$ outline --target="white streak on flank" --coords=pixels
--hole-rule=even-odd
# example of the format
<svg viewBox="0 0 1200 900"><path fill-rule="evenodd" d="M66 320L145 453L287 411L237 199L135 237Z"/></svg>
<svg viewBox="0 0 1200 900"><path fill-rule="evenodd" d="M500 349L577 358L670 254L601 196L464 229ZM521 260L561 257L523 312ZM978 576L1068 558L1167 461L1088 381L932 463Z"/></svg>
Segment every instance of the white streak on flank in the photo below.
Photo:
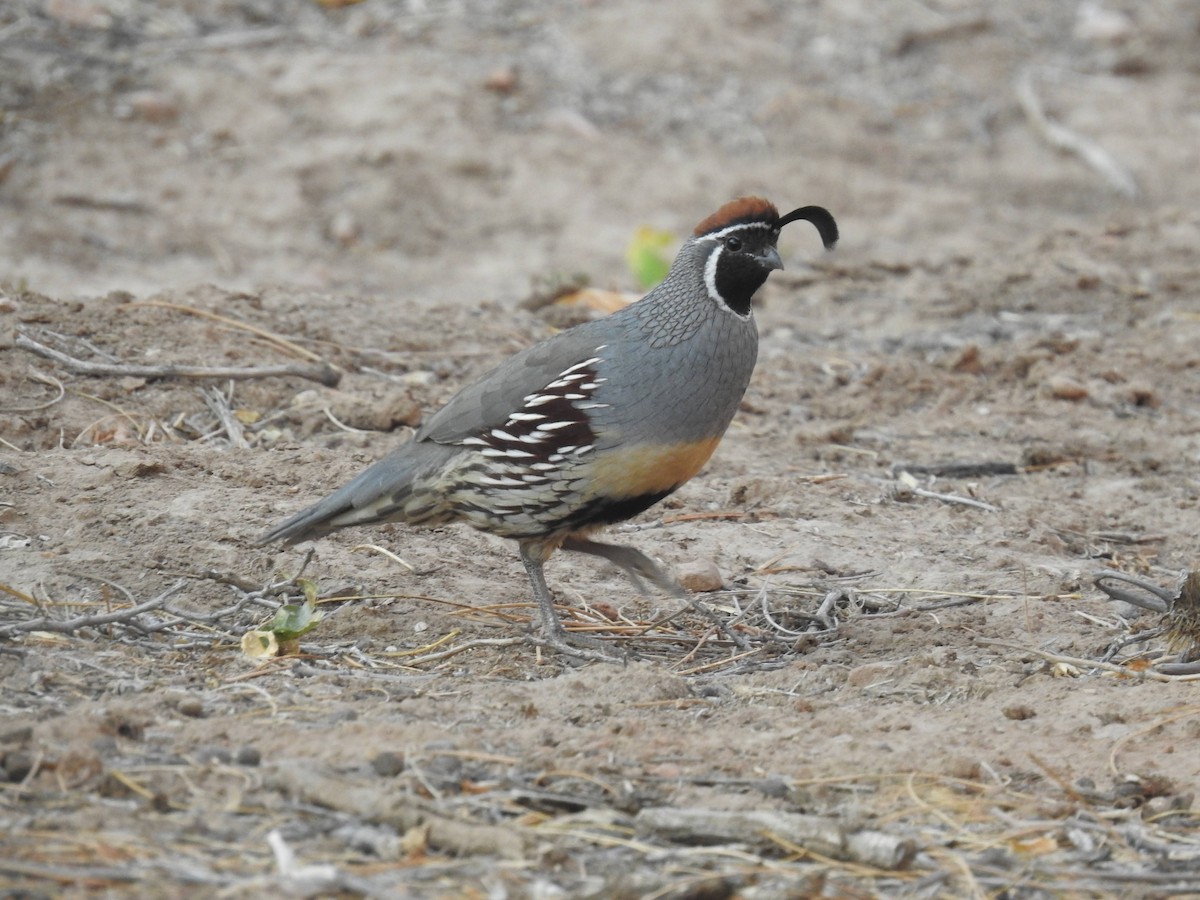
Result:
<svg viewBox="0 0 1200 900"><path fill-rule="evenodd" d="M532 408L537 407L554 401L560 398L556 395L544 394L531 394L524 398L525 407Z"/></svg>
<svg viewBox="0 0 1200 900"><path fill-rule="evenodd" d="M575 408L581 411L593 409L609 408L610 404L594 402L575 403Z"/></svg>
<svg viewBox="0 0 1200 900"><path fill-rule="evenodd" d="M519 440L516 436L500 429L492 429L491 434L494 438L503 441L513 442Z"/></svg>
<svg viewBox="0 0 1200 900"><path fill-rule="evenodd" d="M573 365L564 370L558 377L562 378L578 370L603 361L598 357L593 357ZM605 347L603 345L597 349L597 352Z"/></svg>
<svg viewBox="0 0 1200 900"><path fill-rule="evenodd" d="M552 431L569 427L578 423L568 422L548 422L538 426L538 430L545 431Z"/></svg>
<svg viewBox="0 0 1200 900"><path fill-rule="evenodd" d="M506 449L502 449L487 447L480 451L483 456L495 458L509 458L518 459L535 457L534 453L514 448Z"/></svg>
<svg viewBox="0 0 1200 900"><path fill-rule="evenodd" d="M531 422L540 420L546 418L545 414L535 413L524 413L518 412L510 415L508 422Z"/></svg>
<svg viewBox="0 0 1200 900"><path fill-rule="evenodd" d="M488 475L480 475L478 478L478 483L489 486L509 487L524 486L523 482L517 479L506 476L495 477Z"/></svg>
<svg viewBox="0 0 1200 900"><path fill-rule="evenodd" d="M487 442L483 439L478 437L466 437L460 443L464 446L488 446Z"/></svg>

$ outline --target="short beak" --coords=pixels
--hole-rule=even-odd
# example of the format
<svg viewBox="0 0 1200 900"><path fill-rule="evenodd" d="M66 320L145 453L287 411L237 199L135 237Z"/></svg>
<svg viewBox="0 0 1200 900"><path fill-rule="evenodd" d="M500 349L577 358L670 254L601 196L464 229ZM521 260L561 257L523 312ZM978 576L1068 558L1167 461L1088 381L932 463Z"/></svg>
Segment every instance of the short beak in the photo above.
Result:
<svg viewBox="0 0 1200 900"><path fill-rule="evenodd" d="M768 270L783 269L784 267L780 256L776 248L772 246L768 246L762 253L760 257L764 265Z"/></svg>

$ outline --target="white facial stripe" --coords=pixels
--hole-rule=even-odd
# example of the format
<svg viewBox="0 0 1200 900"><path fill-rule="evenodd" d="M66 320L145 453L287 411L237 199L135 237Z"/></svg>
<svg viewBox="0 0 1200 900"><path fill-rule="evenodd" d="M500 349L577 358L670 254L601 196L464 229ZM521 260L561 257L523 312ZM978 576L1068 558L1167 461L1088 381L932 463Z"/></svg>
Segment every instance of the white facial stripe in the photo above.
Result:
<svg viewBox="0 0 1200 900"><path fill-rule="evenodd" d="M734 311L719 294L715 280L718 262L725 249L721 246L717 246L706 261L704 275L704 282L710 297L718 306L722 310L736 316L738 318L744 320L750 317L749 310L745 316Z"/></svg>
<svg viewBox="0 0 1200 900"><path fill-rule="evenodd" d="M764 228L774 230L775 226L771 223L755 221L745 222L729 226L721 230L704 236L709 239L719 240L731 232L749 228Z"/></svg>

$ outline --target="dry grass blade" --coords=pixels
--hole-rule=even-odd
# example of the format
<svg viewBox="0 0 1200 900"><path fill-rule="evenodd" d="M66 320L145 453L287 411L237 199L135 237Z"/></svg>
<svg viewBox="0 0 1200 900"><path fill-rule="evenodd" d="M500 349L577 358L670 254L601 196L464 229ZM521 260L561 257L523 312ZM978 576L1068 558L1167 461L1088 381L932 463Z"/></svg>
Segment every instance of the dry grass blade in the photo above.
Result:
<svg viewBox="0 0 1200 900"><path fill-rule="evenodd" d="M163 301L136 301L121 305L120 309L145 308L156 308L174 311L214 321L235 329L244 331L259 337L283 351L298 358L316 362L324 362L319 355L279 335L262 328L220 314L181 304L176 304Z"/></svg>
<svg viewBox="0 0 1200 900"><path fill-rule="evenodd" d="M13 597L23 601L35 607L41 605L33 597L21 591L6 584L0 583L0 591Z"/></svg>
<svg viewBox="0 0 1200 900"><path fill-rule="evenodd" d="M1157 719L1149 725L1126 735L1115 742L1109 754L1108 767L1110 774L1118 776L1120 772L1117 762L1118 753L1129 743L1137 738L1156 731L1168 724L1192 718L1200 717L1200 705L1186 708L1177 714Z"/></svg>
<svg viewBox="0 0 1200 900"><path fill-rule="evenodd" d="M51 376L32 370L29 376L31 380L54 387L57 391L56 396L51 399L35 405L19 407L0 407L0 414L22 414L44 410L58 403L66 395L66 390L62 382Z"/></svg>
<svg viewBox="0 0 1200 900"><path fill-rule="evenodd" d="M408 570L411 574L416 571L412 565L393 552L377 544L359 544L351 548L351 552L369 551L382 555Z"/></svg>

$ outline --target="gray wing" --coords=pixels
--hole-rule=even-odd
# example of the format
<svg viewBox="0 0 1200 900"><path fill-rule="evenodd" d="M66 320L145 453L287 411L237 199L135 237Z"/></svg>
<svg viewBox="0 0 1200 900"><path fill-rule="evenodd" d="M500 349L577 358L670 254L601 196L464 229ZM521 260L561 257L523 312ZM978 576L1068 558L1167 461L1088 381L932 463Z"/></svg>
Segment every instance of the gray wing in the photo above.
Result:
<svg viewBox="0 0 1200 900"><path fill-rule="evenodd" d="M602 352L598 348L606 343L595 326L605 322L604 336L610 344L618 333L611 315L606 319L586 323L554 336L520 352L460 391L417 432L413 441L430 441L441 444L456 443L467 437L504 425L510 415L523 407L526 397L542 390L567 369Z"/></svg>
<svg viewBox="0 0 1200 900"><path fill-rule="evenodd" d="M389 453L335 492L273 528L255 542L261 545L280 540L293 543L317 537L337 528L403 518L405 505L411 495L414 481L445 466L461 449L456 446L461 440L501 426L524 405L524 398L546 387L567 368L592 357L601 343L593 323L585 323L522 351L461 390L408 441Z"/></svg>

